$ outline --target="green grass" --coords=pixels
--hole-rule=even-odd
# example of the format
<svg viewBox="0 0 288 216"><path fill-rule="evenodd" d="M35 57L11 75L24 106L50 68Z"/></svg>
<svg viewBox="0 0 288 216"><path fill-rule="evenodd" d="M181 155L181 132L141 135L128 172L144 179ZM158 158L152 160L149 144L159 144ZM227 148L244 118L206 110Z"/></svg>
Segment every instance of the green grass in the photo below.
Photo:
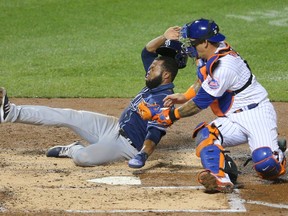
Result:
<svg viewBox="0 0 288 216"><path fill-rule="evenodd" d="M149 40L163 33L169 26L180 25L201 17L214 19L220 26L221 32L227 36L227 40L249 63L253 72L262 85L267 88L271 99L275 101L288 101L288 78L286 54L288 46L288 0L237 1L225 0L212 1L164 0L148 0L144 1L124 0L0 0L0 72L1 78L0 85L6 87L10 97L131 97L139 91L144 84L144 72L140 56L141 50ZM191 62L185 69L181 70L175 81L177 92L184 92L195 80L195 67Z"/></svg>

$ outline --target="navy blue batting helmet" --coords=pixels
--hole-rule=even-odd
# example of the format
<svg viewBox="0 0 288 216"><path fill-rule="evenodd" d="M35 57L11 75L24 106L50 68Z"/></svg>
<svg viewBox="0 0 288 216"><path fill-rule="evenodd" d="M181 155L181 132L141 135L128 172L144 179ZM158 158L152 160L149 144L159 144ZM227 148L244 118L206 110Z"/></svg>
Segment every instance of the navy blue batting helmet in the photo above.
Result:
<svg viewBox="0 0 288 216"><path fill-rule="evenodd" d="M181 32L181 36L184 38L198 39L203 40L207 40L211 42L220 42L225 40L225 36L223 34L219 33L219 26L212 20L202 18L197 20L196 20L183 26Z"/></svg>
<svg viewBox="0 0 288 216"><path fill-rule="evenodd" d="M156 53L162 55L162 56L166 56L174 58L177 62L179 70L180 69L185 68L187 63L188 57L186 53L184 51L182 47L183 44L179 41L175 40L166 40L165 43L165 45L160 47L157 50L156 48Z"/></svg>

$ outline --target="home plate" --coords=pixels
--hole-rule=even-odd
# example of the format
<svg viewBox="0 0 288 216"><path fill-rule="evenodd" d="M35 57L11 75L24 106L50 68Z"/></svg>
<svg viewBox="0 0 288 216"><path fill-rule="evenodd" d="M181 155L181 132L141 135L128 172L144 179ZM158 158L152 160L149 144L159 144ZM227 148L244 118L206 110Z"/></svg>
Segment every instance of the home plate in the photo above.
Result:
<svg viewBox="0 0 288 216"><path fill-rule="evenodd" d="M105 184L116 185L141 185L141 181L140 178L136 177L128 176L111 176L107 177L99 178L87 180L89 182Z"/></svg>

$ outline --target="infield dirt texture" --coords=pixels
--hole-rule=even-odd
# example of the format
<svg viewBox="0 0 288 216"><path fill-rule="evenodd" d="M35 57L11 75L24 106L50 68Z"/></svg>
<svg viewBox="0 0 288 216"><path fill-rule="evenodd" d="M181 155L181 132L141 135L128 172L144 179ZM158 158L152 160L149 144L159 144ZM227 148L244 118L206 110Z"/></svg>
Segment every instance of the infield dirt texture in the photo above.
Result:
<svg viewBox="0 0 288 216"><path fill-rule="evenodd" d="M221 32L227 36L227 41L247 60L258 80L268 90L270 99L274 101L286 101L286 103L274 102L278 117L279 136L288 138L288 96L287 77L288 0L235 1L223 0L214 1L162 0L137 1L129 0L41 0L0 0L1 17L0 42L0 84L8 90L11 102L21 105L29 104L88 110L118 116L129 103L128 97L137 93L143 82L144 72L140 57L141 50L148 41L161 34L171 25L181 25L194 19L202 17L214 19L220 26ZM221 215L225 216L238 215L267 215L288 216L288 173L276 182L265 181L257 178L250 162L245 168L243 165L250 155L248 144L228 149L241 171L236 191L231 194L207 194L197 181L197 174L201 169L200 159L195 157L195 144L191 137L194 127L203 120L208 122L214 118L209 109L195 116L177 121L170 129L143 169L129 169L126 160L97 167L83 168L75 166L70 159L46 158L45 153L50 146L69 144L80 138L65 128L35 126L19 124L0 124L0 215L54 215L153 216ZM176 92L184 92L195 81L195 65L190 63L175 79ZM85 99L83 98L124 97L127 99ZM38 99L71 97L80 99Z"/></svg>
<svg viewBox="0 0 288 216"><path fill-rule="evenodd" d="M44 153L49 147L60 144L68 144L80 138L65 128L48 127L17 124L1 124L0 163L0 214L5 215L105 215L180 215L288 215L288 200L287 196L288 186L288 179L287 174L278 181L274 182L265 181L257 178L250 162L244 169L243 164L250 155L247 144L229 149L240 170L238 190L231 194L207 194L196 180L197 173L201 168L201 164L194 151L195 144L191 138L193 128L201 121L209 121L214 118L209 109L200 115L180 120L171 127L153 155L149 159L145 167L139 170L131 169L127 166L127 161L118 162L97 167L83 168L75 166L70 159L47 158ZM129 103L129 99L21 99L11 98L11 101L19 105L24 104L45 105L55 107L82 109L100 112L110 115L119 116L124 107ZM287 136L288 108L287 103L274 103L278 116L278 123L280 136ZM111 180L112 177L113 182L109 184L92 182L87 180ZM122 177L123 182L114 180Z"/></svg>

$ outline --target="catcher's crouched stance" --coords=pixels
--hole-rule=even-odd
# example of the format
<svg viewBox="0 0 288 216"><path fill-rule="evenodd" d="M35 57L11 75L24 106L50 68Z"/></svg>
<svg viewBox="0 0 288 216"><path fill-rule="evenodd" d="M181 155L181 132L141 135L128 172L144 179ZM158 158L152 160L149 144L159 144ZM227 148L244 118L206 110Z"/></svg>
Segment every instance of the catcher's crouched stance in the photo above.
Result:
<svg viewBox="0 0 288 216"><path fill-rule="evenodd" d="M232 192L238 176L238 170L237 166L230 156L227 155L227 151L221 145L223 140L220 131L213 123L209 124L202 122L195 129L192 137L195 138L196 148L196 156L201 158L202 165L205 170L200 172L198 175L198 181L205 187L207 192L221 192L228 193ZM255 149L252 153L252 160L254 163L254 169L262 179L273 180L286 173L286 159L282 151L280 152L272 152L269 146ZM138 111L144 120L155 120L159 123L168 126L172 125L180 117L177 117L177 110L166 108L158 109L158 106L147 104L143 101L138 107Z"/></svg>

